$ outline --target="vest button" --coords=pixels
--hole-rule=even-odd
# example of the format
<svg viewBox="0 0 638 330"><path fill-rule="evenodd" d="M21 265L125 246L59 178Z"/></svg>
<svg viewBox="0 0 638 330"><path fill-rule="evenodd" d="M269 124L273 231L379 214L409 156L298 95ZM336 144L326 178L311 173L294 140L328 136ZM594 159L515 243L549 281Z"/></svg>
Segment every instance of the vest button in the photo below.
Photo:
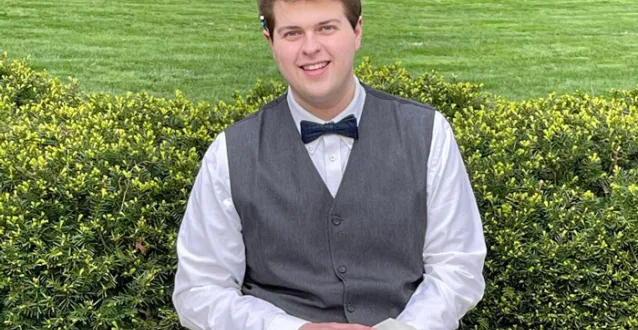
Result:
<svg viewBox="0 0 638 330"><path fill-rule="evenodd" d="M355 310L355 306L351 304L348 304L346 307L347 311L351 313L353 313Z"/></svg>
<svg viewBox="0 0 638 330"><path fill-rule="evenodd" d="M345 274L347 271L347 267L345 266L341 266L338 268L338 272L342 274Z"/></svg>
<svg viewBox="0 0 638 330"><path fill-rule="evenodd" d="M332 217L332 222L334 226L339 226L341 224L342 220L339 216L336 216Z"/></svg>

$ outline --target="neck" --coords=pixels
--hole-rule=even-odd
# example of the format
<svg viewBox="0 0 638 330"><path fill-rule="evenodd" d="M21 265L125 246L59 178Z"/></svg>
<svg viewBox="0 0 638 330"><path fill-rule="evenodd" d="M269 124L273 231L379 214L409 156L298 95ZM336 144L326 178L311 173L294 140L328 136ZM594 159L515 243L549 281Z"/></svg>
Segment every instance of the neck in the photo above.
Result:
<svg viewBox="0 0 638 330"><path fill-rule="evenodd" d="M344 88L339 90L346 91L330 97L324 101L320 100L315 100L311 101L303 99L298 93L293 93L293 97L298 104L316 117L326 121L328 121L334 118L346 109L354 97L355 94L356 82L353 76L348 82Z"/></svg>

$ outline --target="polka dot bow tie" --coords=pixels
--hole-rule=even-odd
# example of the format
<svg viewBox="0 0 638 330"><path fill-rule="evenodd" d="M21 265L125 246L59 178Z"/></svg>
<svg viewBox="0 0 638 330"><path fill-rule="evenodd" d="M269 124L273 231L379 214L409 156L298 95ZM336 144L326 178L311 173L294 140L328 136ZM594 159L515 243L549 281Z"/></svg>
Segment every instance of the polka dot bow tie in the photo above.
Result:
<svg viewBox="0 0 638 330"><path fill-rule="evenodd" d="M300 125L301 129L301 134L303 143L306 144L315 140L325 134L337 134L355 139L358 139L358 132L357 121L354 115L349 115L337 123L331 122L324 124L319 124L308 121L301 121Z"/></svg>

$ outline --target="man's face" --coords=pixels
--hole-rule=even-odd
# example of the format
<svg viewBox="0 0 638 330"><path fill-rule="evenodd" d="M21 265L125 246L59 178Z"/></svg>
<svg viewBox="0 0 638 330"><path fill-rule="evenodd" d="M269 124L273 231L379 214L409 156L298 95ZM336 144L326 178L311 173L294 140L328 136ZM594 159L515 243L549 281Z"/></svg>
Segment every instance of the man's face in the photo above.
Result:
<svg viewBox="0 0 638 330"><path fill-rule="evenodd" d="M296 96L315 104L330 104L332 100L340 98L352 81L353 62L356 51L360 48L361 40L361 19L354 30L347 19L342 3L337 0L303 0L292 2L280 1L275 2L273 6L276 26L270 33L272 52L281 73L290 85Z"/></svg>

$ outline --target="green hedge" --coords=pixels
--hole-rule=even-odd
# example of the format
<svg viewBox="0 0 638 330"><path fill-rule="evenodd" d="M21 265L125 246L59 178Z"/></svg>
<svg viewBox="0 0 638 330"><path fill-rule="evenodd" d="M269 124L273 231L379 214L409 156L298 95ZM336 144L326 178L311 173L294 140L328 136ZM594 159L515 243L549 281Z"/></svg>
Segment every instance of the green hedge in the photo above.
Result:
<svg viewBox="0 0 638 330"><path fill-rule="evenodd" d="M212 104L190 102L179 92L174 99L158 99L145 94L114 96L103 94L84 96L74 81L64 83L30 67L23 61L10 61L3 54L0 67L0 277L0 329L179 329L170 298L176 264L175 245L177 231L202 155L217 133L285 90L281 83L260 83L245 95L235 95L232 102ZM463 319L462 328L570 328L617 329L638 327L638 90L613 92L607 99L578 94L512 103L481 92L481 85L445 80L433 72L412 78L400 65L374 68L367 59L355 70L362 81L391 93L435 105L452 122L470 174L483 219L489 251L485 269L487 286L484 300Z"/></svg>

